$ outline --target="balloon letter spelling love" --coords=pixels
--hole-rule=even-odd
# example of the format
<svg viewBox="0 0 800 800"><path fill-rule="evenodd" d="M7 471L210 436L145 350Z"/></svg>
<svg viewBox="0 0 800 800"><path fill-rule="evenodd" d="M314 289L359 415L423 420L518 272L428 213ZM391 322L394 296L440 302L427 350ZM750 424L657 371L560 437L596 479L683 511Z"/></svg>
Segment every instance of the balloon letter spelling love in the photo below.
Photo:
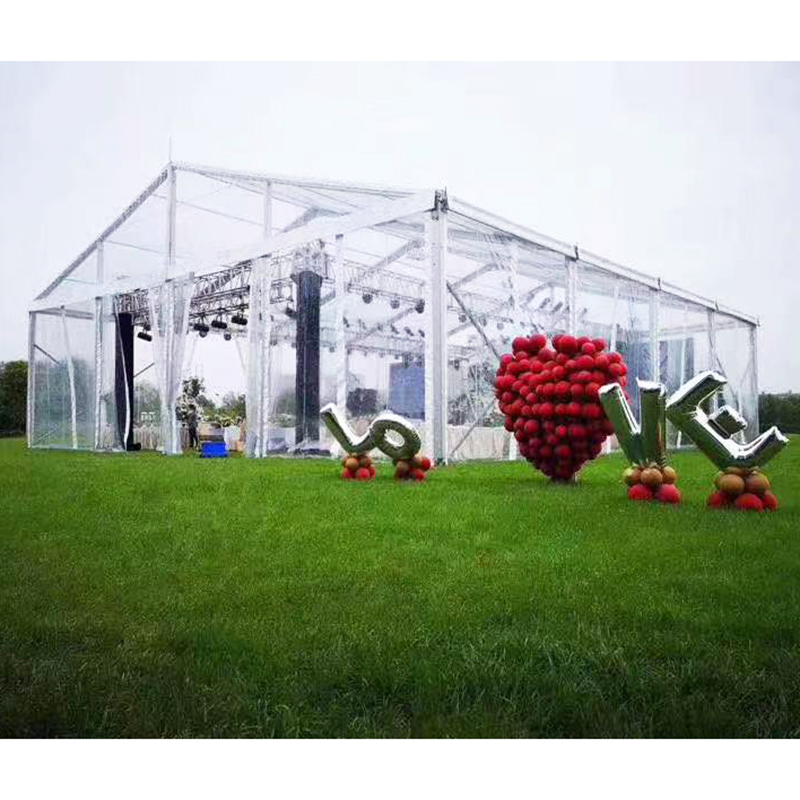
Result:
<svg viewBox="0 0 800 800"><path fill-rule="evenodd" d="M652 465L662 467L666 465L666 389L661 383L638 380L641 414L641 425L637 424L630 407L619 384L615 383L600 387L599 397L605 413L612 422L619 445L632 464L641 467Z"/></svg>
<svg viewBox="0 0 800 800"><path fill-rule="evenodd" d="M666 409L667 418L686 434L706 456L722 470L732 467L751 468L763 466L787 445L788 440L775 425L749 443L742 445L732 440L731 435L745 428L746 422L731 406L724 406L710 418L699 405L727 382L726 378L710 370L699 374L685 384L670 397Z"/></svg>
<svg viewBox="0 0 800 800"><path fill-rule="evenodd" d="M724 406L709 417L699 405L727 382L718 372L706 371L696 376L674 393L667 403L667 417L689 437L703 453L722 470L717 476L715 483L717 490L708 498L708 505L715 508L734 506L738 509L755 511L776 510L779 502L771 490L770 481L758 470L788 444L788 439L774 426L749 443L742 445L733 441L731 437L746 428L746 420L731 406Z"/></svg>
<svg viewBox="0 0 800 800"><path fill-rule="evenodd" d="M413 426L405 419L391 412L382 412L371 422L366 433L360 437L353 431L335 404L331 403L321 409L320 415L331 434L347 453L361 454L377 448L390 458L397 460L413 458L421 449L421 440ZM402 439L402 444L393 444L388 437L389 431L398 434Z"/></svg>
<svg viewBox="0 0 800 800"><path fill-rule="evenodd" d="M637 424L622 388L618 383L602 386L599 391L599 398L605 412L612 423L619 445L633 466L624 472L624 480L629 485L628 496L634 500L650 500L654 498L666 503L679 503L681 498L680 492L674 484L677 479L676 471L666 463L666 390L662 383L638 380L641 414L641 424Z"/></svg>

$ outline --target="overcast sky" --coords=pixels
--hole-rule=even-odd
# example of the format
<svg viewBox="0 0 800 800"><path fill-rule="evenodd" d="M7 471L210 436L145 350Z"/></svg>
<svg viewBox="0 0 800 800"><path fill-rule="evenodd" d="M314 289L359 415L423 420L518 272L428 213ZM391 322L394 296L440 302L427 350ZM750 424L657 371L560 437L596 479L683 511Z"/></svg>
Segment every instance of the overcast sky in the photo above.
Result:
<svg viewBox="0 0 800 800"><path fill-rule="evenodd" d="M5 280L0 297L0 360L26 356L26 306L158 172L167 160L170 135L175 159L230 167L415 187L446 186L453 194L531 227L760 317L760 384L766 390L800 390L800 352L793 335L792 315L800 306L800 284L793 261L800 248L800 159L800 68L796 65L486 65L482 64L24 65L0 65L0 269Z"/></svg>

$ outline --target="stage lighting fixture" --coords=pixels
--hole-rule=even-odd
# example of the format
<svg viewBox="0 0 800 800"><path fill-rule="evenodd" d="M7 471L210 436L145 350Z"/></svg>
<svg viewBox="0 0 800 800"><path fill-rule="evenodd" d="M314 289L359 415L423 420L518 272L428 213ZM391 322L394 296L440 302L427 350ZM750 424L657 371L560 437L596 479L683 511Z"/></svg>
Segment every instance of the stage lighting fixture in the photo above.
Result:
<svg viewBox="0 0 800 800"><path fill-rule="evenodd" d="M225 321L220 318L216 318L210 322L211 326L212 327L219 330L223 330L227 329L228 325Z"/></svg>
<svg viewBox="0 0 800 800"><path fill-rule="evenodd" d="M547 297L539 304L539 309L544 309L551 301L549 297Z"/></svg>
<svg viewBox="0 0 800 800"><path fill-rule="evenodd" d="M232 335L230 331L226 330L223 335L224 340L227 341L231 341L232 337Z"/></svg>
<svg viewBox="0 0 800 800"><path fill-rule="evenodd" d="M346 328L350 328L350 324L347 318L345 317L343 317L343 323L345 327Z"/></svg>
<svg viewBox="0 0 800 800"><path fill-rule="evenodd" d="M413 337L413 331L410 329L411 328L406 326L404 330L405 330L405 332L408 336Z"/></svg>
<svg viewBox="0 0 800 800"><path fill-rule="evenodd" d="M238 313L231 316L231 323L243 326L247 325L248 321L247 317L240 313Z"/></svg>
<svg viewBox="0 0 800 800"><path fill-rule="evenodd" d="M556 313L562 309L563 304L560 300L552 309L552 313Z"/></svg>
<svg viewBox="0 0 800 800"><path fill-rule="evenodd" d="M414 307L416 312L420 314L424 313L425 307L425 301L421 298L415 305Z"/></svg>
<svg viewBox="0 0 800 800"><path fill-rule="evenodd" d="M138 338L148 342L152 341L152 335L145 329L141 330L143 331L138 332L137 336Z"/></svg>
<svg viewBox="0 0 800 800"><path fill-rule="evenodd" d="M362 299L365 304L368 304L372 302L373 296L371 293L366 292L362 294Z"/></svg>
<svg viewBox="0 0 800 800"><path fill-rule="evenodd" d="M419 336L422 338L426 337L425 336L425 334L424 330L420 329L418 329Z"/></svg>
<svg viewBox="0 0 800 800"><path fill-rule="evenodd" d="M398 328L393 324L390 326L393 334L398 335L400 333Z"/></svg>
<svg viewBox="0 0 800 800"><path fill-rule="evenodd" d="M393 310L397 310L400 306L400 301L396 298L392 298L390 301L390 306Z"/></svg>
<svg viewBox="0 0 800 800"><path fill-rule="evenodd" d="M459 322L461 323L465 323L467 320L467 316L464 314L460 314L459 317Z"/></svg>
<svg viewBox="0 0 800 800"><path fill-rule="evenodd" d="M460 369L460 362L459 360L455 360L453 363L454 369L457 371L461 370Z"/></svg>
<svg viewBox="0 0 800 800"><path fill-rule="evenodd" d="M202 336L207 335L210 329L208 325L204 321L200 320L202 321L195 322L192 328Z"/></svg>

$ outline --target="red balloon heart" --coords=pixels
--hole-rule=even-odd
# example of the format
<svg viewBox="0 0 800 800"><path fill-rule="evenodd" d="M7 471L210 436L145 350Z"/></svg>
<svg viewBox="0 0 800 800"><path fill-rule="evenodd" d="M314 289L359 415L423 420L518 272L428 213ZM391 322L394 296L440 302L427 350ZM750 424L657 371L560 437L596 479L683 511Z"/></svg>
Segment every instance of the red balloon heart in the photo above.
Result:
<svg viewBox="0 0 800 800"><path fill-rule="evenodd" d="M551 479L568 481L577 473L585 462L594 458L601 452L603 442L614 430L598 399L598 391L603 384L617 382L625 389L627 382L627 367L619 353L607 353L605 340L565 335L554 335L551 348L543 334L515 338L512 344L513 354L502 355L495 384L500 410L505 416L505 428L516 436L521 454Z"/></svg>

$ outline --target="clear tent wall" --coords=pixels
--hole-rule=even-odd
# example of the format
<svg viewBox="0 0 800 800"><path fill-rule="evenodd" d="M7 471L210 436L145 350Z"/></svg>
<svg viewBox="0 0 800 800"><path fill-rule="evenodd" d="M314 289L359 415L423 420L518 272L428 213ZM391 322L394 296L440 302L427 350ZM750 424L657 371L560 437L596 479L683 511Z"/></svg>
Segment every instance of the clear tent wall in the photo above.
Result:
<svg viewBox="0 0 800 800"><path fill-rule="evenodd" d="M756 320L656 279L587 254L433 190L415 192L234 171L172 163L34 302L30 315L29 445L107 451L143 446L169 453L181 452L181 425L175 413L186 365L200 336L222 336L228 341L246 387L246 453L252 456L334 453L337 448L318 419L321 405L336 401L361 433L377 412L388 408L418 423L426 451L442 461L516 458L515 440L505 431L495 403L493 382L499 354L507 352L515 335L567 332L602 337L623 354L634 377L665 382L670 392L701 369L716 369L728 377L723 399L740 410L752 430L758 429ZM143 376L153 382L151 411L142 414ZM670 430L672 445L686 444Z"/></svg>

